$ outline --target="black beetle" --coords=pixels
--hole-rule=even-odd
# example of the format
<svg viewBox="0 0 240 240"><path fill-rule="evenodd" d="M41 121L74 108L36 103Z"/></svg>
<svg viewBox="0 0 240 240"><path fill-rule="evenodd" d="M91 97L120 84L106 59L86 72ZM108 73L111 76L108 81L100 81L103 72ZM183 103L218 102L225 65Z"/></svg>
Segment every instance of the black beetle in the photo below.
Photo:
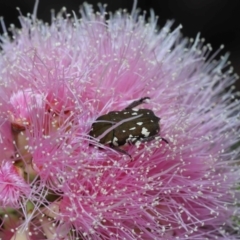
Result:
<svg viewBox="0 0 240 240"><path fill-rule="evenodd" d="M108 144L110 147L131 157L127 152L118 147L128 144L130 145L135 144L140 144L141 142L153 140L160 130L159 122L160 118L156 116L152 110L148 109L135 109L133 108L141 104L146 100L151 99L148 97L144 97L132 103L121 111L112 111L108 113L97 118L95 122L92 125L89 135L94 138L98 139L98 142L102 144ZM164 142L168 143L167 139L161 138Z"/></svg>

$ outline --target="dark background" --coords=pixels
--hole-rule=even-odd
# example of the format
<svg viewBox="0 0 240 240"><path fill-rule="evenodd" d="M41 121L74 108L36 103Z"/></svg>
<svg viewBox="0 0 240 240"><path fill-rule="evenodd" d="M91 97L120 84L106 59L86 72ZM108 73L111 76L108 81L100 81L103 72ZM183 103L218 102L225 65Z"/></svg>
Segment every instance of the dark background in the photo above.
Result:
<svg viewBox="0 0 240 240"><path fill-rule="evenodd" d="M240 0L158 0L138 0L138 6L140 9L149 11L152 8L159 17L159 25L163 26L167 19L175 19L175 27L182 23L183 27L182 31L185 36L195 38L198 32L201 32L201 36L205 38L207 43L211 43L214 50L217 50L222 43L226 46L222 52L223 53L230 51L230 60L236 71L240 76ZM32 13L35 0L0 0L0 16L3 16L7 27L8 27L11 22L20 27L18 20L18 12L15 7L20 7L21 11L24 15L28 13ZM85 1L81 0L40 0L37 16L45 21L50 21L50 9L60 10L62 6L66 6L69 12L73 11L78 12L79 6ZM133 4L133 0L88 0L89 3L94 4L97 10L97 3L100 2L108 4L107 10L114 11L120 8L125 8L130 11Z"/></svg>

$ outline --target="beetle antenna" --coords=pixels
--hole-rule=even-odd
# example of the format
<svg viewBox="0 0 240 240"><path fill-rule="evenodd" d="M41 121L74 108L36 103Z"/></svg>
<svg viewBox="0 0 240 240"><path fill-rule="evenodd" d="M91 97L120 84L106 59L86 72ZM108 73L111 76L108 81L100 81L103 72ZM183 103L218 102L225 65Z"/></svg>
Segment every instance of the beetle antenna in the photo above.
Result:
<svg viewBox="0 0 240 240"><path fill-rule="evenodd" d="M144 97L140 99L131 103L130 105L125 108L125 110L134 108L135 107L143 103L144 103L145 100L149 100L151 98L149 97Z"/></svg>

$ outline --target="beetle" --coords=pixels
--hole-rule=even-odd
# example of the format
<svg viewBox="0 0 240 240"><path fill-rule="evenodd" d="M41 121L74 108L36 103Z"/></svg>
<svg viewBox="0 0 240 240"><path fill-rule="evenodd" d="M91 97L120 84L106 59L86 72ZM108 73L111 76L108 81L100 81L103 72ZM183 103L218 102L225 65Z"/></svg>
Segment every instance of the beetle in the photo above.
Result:
<svg viewBox="0 0 240 240"><path fill-rule="evenodd" d="M128 106L121 111L111 111L106 114L99 117L96 120L92 125L91 129L89 133L90 137L97 139L100 144L108 145L112 148L122 153L127 154L131 158L130 154L125 151L119 147L126 145L137 145L141 143L141 142L150 141L154 139L156 135L160 132L160 128L159 124L160 118L156 116L152 110L148 109L135 109L135 107L141 104L145 103L145 101L151 99L149 97L145 97L133 102ZM160 139L167 143L169 142L165 138L160 137Z"/></svg>

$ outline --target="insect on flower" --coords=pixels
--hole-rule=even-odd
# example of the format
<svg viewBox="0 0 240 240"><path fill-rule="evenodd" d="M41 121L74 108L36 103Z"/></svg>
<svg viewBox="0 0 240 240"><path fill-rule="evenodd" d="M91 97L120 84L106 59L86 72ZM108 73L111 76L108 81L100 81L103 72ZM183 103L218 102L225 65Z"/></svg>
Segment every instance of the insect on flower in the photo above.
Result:
<svg viewBox="0 0 240 240"><path fill-rule="evenodd" d="M142 142L150 141L154 139L156 135L160 132L160 128L159 123L160 118L156 116L152 110L148 109L135 109L133 108L141 104L146 100L151 99L148 97L144 97L132 103L121 111L112 111L108 113L97 118L93 124L91 130L89 134L91 137L95 138L102 144L108 144L112 148L131 157L128 153L119 147L126 145L138 145ZM163 138L159 138L167 143L169 142Z"/></svg>

